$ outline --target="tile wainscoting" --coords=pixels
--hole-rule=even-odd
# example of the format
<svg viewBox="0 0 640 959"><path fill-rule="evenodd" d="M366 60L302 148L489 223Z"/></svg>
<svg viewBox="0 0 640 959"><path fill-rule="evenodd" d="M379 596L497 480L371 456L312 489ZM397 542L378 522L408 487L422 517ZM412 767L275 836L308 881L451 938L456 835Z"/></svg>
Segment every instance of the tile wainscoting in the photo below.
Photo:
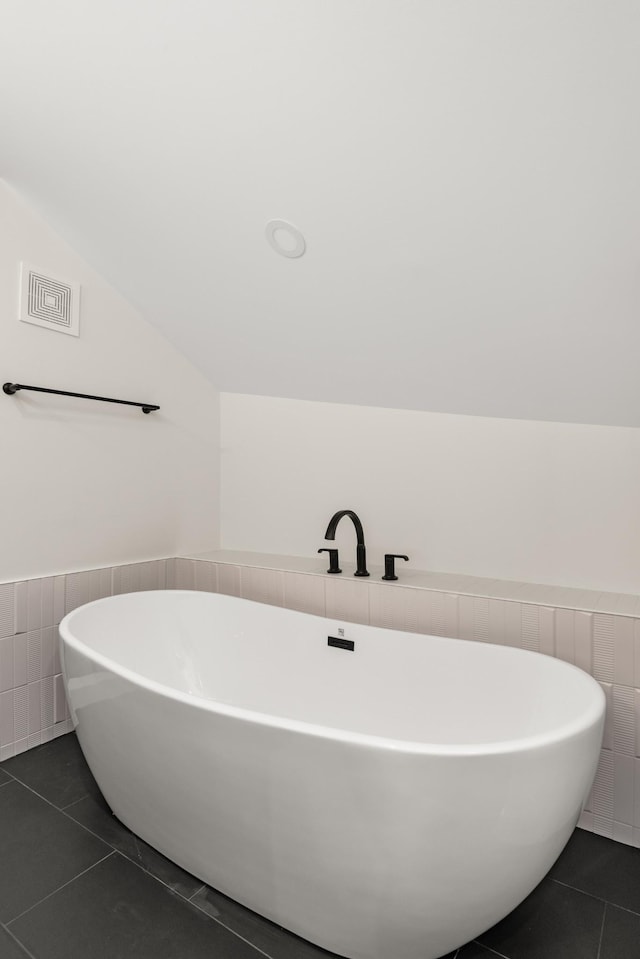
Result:
<svg viewBox="0 0 640 959"><path fill-rule="evenodd" d="M72 730L72 726L63 686L59 654L58 626L65 613L89 601L111 595L143 589L158 589L170 586L174 577L175 561L170 559L0 584L0 762Z"/></svg>
<svg viewBox="0 0 640 959"><path fill-rule="evenodd" d="M580 823L583 828L640 848L640 602L637 597L613 597L609 594L592 594L594 609L585 608L589 597L576 591L576 606L571 607L572 591L543 587L545 599L562 599L563 606L532 600L532 588L523 587L527 600L508 599L508 584L487 583L487 595L466 594L464 578L451 577L446 589L396 583L328 576L309 568L313 561L300 560L298 568L277 568L278 557L252 564L250 558L226 562L222 550L212 559L172 558L0 585L0 761L71 730L60 670L56 628L64 614L82 604L104 596L146 589L179 588L218 592L325 616L336 620L515 646L562 658L586 670L601 683L607 698L607 724L596 780ZM474 580L474 593L482 581ZM624 609L625 615L609 610Z"/></svg>

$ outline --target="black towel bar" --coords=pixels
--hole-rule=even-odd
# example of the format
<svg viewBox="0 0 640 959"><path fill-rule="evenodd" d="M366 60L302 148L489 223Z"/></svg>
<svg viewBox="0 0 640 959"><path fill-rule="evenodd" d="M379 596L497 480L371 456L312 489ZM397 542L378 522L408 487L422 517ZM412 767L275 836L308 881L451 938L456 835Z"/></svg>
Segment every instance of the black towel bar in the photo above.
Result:
<svg viewBox="0 0 640 959"><path fill-rule="evenodd" d="M10 396L21 390L30 390L40 392L81 398L125 405L137 406L142 408L142 412L147 414L152 411L159 410L160 406L147 403L143 403L123 400L55 389L38 387L29 385L5 382L2 387L4 392Z"/></svg>

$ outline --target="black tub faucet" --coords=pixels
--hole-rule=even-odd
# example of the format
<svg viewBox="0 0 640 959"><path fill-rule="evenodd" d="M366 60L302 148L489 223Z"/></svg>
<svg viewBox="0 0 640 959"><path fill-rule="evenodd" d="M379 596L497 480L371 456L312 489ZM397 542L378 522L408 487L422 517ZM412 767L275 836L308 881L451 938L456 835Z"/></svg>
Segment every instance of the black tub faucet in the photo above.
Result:
<svg viewBox="0 0 640 959"><path fill-rule="evenodd" d="M394 564L396 559L401 559L409 562L409 557L404 554L385 554L384 558L385 566L385 573L381 578L384 580L395 580L399 579L395 572Z"/></svg>
<svg viewBox="0 0 640 959"><path fill-rule="evenodd" d="M327 573L334 574L338 574L342 572L339 566L338 549L322 548L316 552L321 553L325 552L329 554L330 564Z"/></svg>
<svg viewBox="0 0 640 959"><path fill-rule="evenodd" d="M357 567L354 575L362 577L370 575L366 568L366 551L362 524L359 518L355 512L351 510L342 510L335 513L332 517L328 525L325 535L325 540L335 540L335 534L337 526L342 517L347 516L352 520L355 528L357 540L357 547L356 551L357 561Z"/></svg>

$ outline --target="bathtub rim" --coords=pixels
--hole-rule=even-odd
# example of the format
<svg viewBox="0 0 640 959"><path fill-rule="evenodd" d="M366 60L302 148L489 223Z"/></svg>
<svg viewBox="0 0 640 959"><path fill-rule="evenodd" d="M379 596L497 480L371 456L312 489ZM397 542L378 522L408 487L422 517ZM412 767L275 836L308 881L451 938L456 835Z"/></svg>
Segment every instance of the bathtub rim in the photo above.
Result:
<svg viewBox="0 0 640 959"><path fill-rule="evenodd" d="M203 595L203 591L182 589L136 591L100 598L81 605L65 614L58 627L60 640L102 668L145 690L206 711L245 722L257 723L301 734L399 753L449 757L476 757L515 754L556 745L588 731L604 720L606 705L606 697L599 683L588 673L575 665L540 652L513 647L443 636L432 636L436 639L476 647L481 646L500 650L509 649L514 653L526 657L544 656L558 664L558 668L576 672L589 680L594 690L593 702L580 713L580 717L561 725L551 733L526 736L494 742L476 743L451 743L445 744L396 739L346 730L338 727L326 726L232 705L181 691L149 678L94 650L72 633L69 626L76 614L89 608L126 597L159 594ZM255 606L269 605L238 597L228 597ZM65 684L68 683L64 653L61 657ZM301 613L315 619L329 619L310 613ZM355 624L372 629L385 629L365 624ZM411 633L411 635L429 637L433 634ZM407 631L388 629L390 633ZM273 607L283 610L287 607Z"/></svg>

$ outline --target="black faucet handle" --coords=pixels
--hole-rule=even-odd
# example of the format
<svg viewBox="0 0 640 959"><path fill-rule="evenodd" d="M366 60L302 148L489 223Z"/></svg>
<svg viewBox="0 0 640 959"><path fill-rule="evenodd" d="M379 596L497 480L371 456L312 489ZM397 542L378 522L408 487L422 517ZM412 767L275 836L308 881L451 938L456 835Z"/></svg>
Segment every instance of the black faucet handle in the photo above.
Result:
<svg viewBox="0 0 640 959"><path fill-rule="evenodd" d="M336 548L320 548L317 553L327 552L329 555L329 568L326 573L334 574L340 573L343 571L339 568L338 549Z"/></svg>
<svg viewBox="0 0 640 959"><path fill-rule="evenodd" d="M408 556L403 554L385 554L384 558L385 564L385 574L381 578L384 580L396 580L399 578L395 573L395 559L401 559L406 561L410 560Z"/></svg>

